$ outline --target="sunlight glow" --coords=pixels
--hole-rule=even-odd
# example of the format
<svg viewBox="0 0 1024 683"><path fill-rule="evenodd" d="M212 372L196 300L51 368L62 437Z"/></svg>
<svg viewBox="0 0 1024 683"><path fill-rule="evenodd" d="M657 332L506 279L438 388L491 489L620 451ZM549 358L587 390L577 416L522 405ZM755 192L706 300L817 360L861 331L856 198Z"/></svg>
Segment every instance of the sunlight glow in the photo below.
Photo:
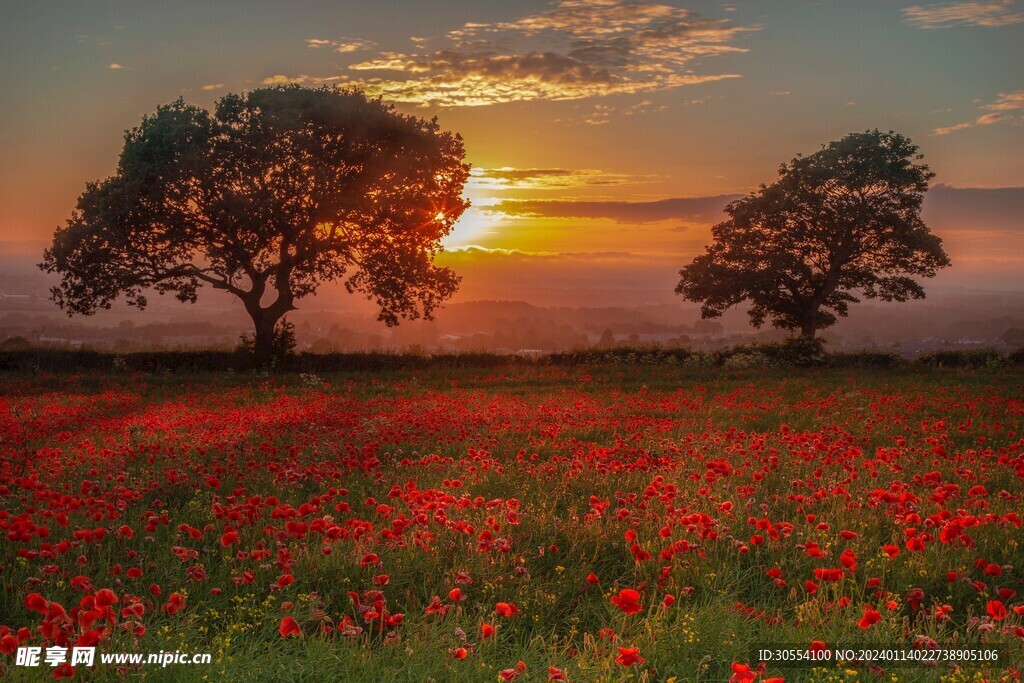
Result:
<svg viewBox="0 0 1024 683"><path fill-rule="evenodd" d="M496 232L497 225L491 215L475 207L471 207L464 212L453 228L452 232L443 239L442 244L447 248L470 245L477 241L482 237Z"/></svg>

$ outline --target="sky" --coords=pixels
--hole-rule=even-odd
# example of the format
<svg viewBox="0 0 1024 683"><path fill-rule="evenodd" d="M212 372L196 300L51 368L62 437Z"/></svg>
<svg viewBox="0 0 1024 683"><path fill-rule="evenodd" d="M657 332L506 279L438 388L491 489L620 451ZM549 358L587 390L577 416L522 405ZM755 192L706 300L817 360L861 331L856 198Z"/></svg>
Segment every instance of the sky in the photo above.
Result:
<svg viewBox="0 0 1024 683"><path fill-rule="evenodd" d="M936 282L964 287L1021 288L1024 248L1024 0L735 0L723 1L645 0L381 0L374 2L55 1L43 3L5 2L0 38L0 241L34 250L66 219L85 183L112 173L125 131L158 106L180 97L208 108L222 95L279 83L356 85L412 114L437 117L443 128L462 133L473 171L465 193L473 204L447 240L444 261L466 276L463 297L518 298L515 292L544 284L603 281L606 287L654 286L671 292L676 270L702 251L725 203L773 180L781 163L855 130L895 130L913 139L936 174L924 214L954 261Z"/></svg>

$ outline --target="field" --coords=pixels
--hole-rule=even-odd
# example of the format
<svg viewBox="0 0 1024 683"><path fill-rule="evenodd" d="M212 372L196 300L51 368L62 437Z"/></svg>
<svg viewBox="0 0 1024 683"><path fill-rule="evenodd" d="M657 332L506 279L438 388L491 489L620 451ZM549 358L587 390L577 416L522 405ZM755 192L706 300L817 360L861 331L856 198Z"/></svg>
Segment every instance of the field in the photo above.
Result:
<svg viewBox="0 0 1024 683"><path fill-rule="evenodd" d="M658 681L1018 681L1024 655L1024 370L711 370L613 365L567 367L539 366L313 375L10 374L0 378L0 528L7 537L0 554L0 667L9 680L144 678L148 680ZM758 667L757 649L785 644L806 649L817 641L829 647L858 644L926 649L932 644L996 648L1000 659L983 664L894 666L891 662ZM18 647L96 646L96 667L15 666ZM99 653L210 653L210 664L100 664Z"/></svg>

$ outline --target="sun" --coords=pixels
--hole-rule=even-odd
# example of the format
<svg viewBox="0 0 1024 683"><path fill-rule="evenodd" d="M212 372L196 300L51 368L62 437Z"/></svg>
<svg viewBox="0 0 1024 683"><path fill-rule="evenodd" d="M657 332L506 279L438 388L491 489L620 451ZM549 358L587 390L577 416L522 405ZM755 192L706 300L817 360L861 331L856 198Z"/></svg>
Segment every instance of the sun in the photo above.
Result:
<svg viewBox="0 0 1024 683"><path fill-rule="evenodd" d="M482 237L496 232L497 224L489 214L478 208L469 207L461 216L454 226L452 230L442 241L443 246L449 248L467 246L478 243Z"/></svg>

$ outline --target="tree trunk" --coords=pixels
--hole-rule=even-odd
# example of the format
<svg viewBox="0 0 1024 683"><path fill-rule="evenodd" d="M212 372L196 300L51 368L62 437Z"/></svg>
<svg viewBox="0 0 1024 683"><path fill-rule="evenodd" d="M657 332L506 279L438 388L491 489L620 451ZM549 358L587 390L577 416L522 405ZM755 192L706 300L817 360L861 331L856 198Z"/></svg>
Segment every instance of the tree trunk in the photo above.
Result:
<svg viewBox="0 0 1024 683"><path fill-rule="evenodd" d="M266 367L272 363L274 352L274 335L277 319L272 317L262 311L258 314L253 314L255 336L254 341L254 357L257 367Z"/></svg>
<svg viewBox="0 0 1024 683"><path fill-rule="evenodd" d="M253 347L255 363L257 367L263 368L269 366L274 359L275 328L280 320L290 311L295 309L293 303L294 297L290 289L286 286L278 286L279 295L274 303L266 307L261 306L262 296L265 290L265 280L254 281L254 287L243 300L246 309L253 321L255 334Z"/></svg>
<svg viewBox="0 0 1024 683"><path fill-rule="evenodd" d="M804 321L801 326L801 337L806 340L811 341L815 340L817 326L815 321Z"/></svg>

